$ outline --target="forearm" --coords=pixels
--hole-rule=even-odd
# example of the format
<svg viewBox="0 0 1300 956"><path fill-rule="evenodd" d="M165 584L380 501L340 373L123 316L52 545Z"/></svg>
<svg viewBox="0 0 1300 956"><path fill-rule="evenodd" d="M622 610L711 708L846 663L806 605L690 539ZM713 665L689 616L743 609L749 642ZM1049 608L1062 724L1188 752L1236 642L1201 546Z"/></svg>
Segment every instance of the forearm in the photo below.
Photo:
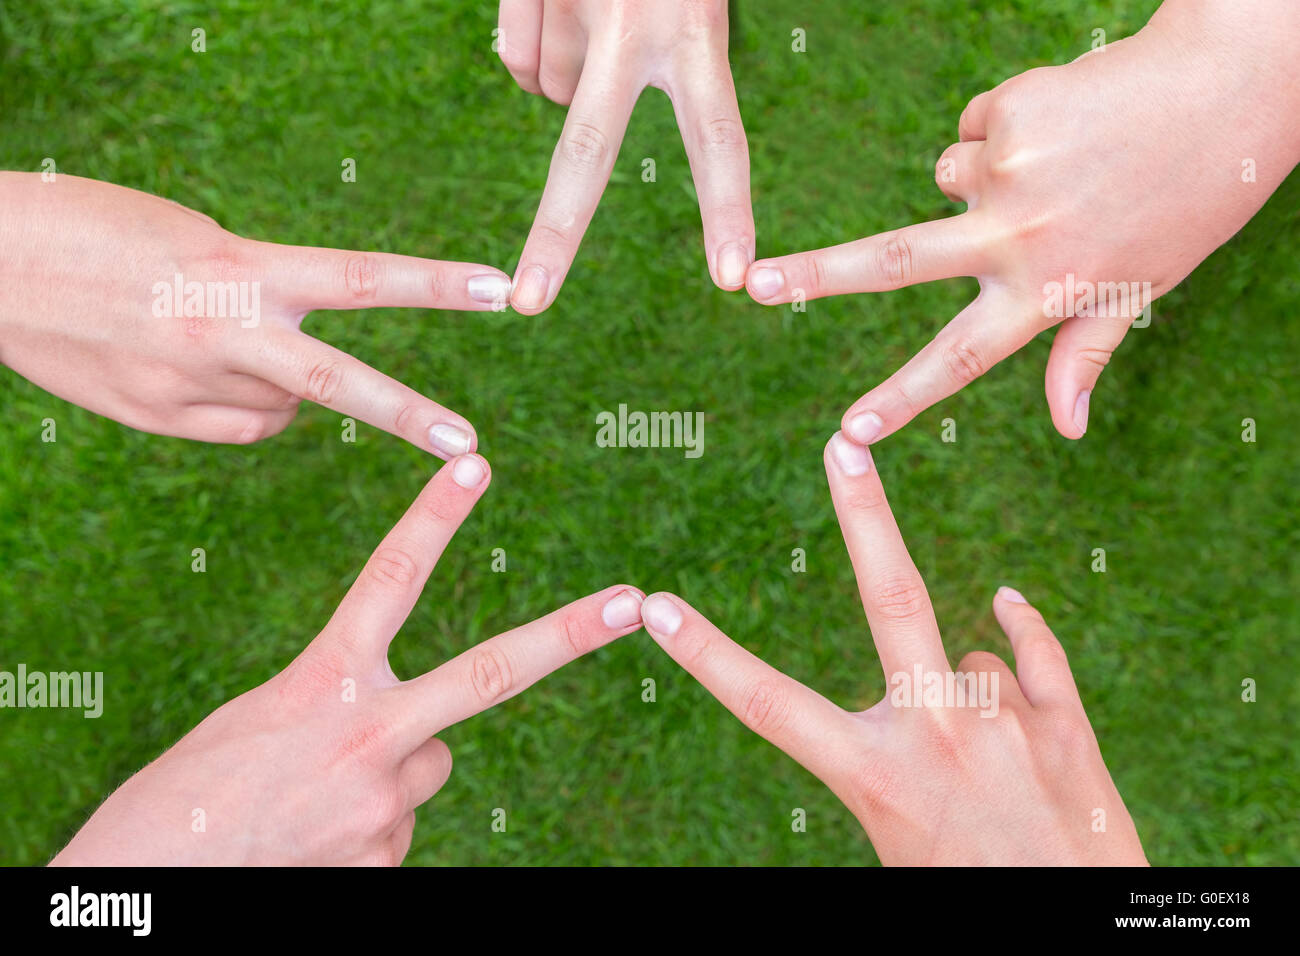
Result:
<svg viewBox="0 0 1300 956"><path fill-rule="evenodd" d="M1289 0L1166 0L1140 35L1152 35L1168 45L1189 75L1189 91L1203 96L1208 82L1211 94L1229 110L1241 142L1259 146L1253 154L1243 153L1243 158L1270 159L1277 168L1284 163L1278 182L1300 159L1300 3Z"/></svg>

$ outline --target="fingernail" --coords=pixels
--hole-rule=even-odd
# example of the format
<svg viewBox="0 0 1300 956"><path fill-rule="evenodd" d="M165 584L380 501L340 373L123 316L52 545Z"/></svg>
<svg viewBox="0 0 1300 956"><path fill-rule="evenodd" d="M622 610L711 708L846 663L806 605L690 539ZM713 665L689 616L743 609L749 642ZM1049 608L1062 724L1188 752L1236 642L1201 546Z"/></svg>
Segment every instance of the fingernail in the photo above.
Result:
<svg viewBox="0 0 1300 956"><path fill-rule="evenodd" d="M872 460L869 450L863 445L852 442L844 436L842 432L836 432L831 441L831 447L832 457L842 472L849 476L859 476L870 472Z"/></svg>
<svg viewBox="0 0 1300 956"><path fill-rule="evenodd" d="M534 265L525 269L517 278L511 300L512 304L520 309L537 310L544 306L549 288L549 278L547 273L542 267Z"/></svg>
<svg viewBox="0 0 1300 956"><path fill-rule="evenodd" d="M634 592L624 590L605 604L602 610L602 619L606 626L612 629L620 629L641 623L641 613L642 599Z"/></svg>
<svg viewBox="0 0 1300 956"><path fill-rule="evenodd" d="M1081 433L1086 433L1089 413L1090 395L1090 390L1085 390L1080 392L1076 399L1073 416L1074 423Z"/></svg>
<svg viewBox="0 0 1300 956"><path fill-rule="evenodd" d="M455 457L469 453L471 442L469 434L457 426L446 424L439 424L431 427L429 431L429 441L433 448L442 452L449 457Z"/></svg>
<svg viewBox="0 0 1300 956"><path fill-rule="evenodd" d="M754 296L760 299L767 299L773 297L783 288L785 281L783 273L778 269L767 267L761 267L754 270L749 274L748 283Z"/></svg>
<svg viewBox="0 0 1300 956"><path fill-rule="evenodd" d="M1027 604L1027 601L1020 592L1010 587L1003 586L998 589L997 596L1008 602L1023 604Z"/></svg>
<svg viewBox="0 0 1300 956"><path fill-rule="evenodd" d="M883 428L883 421L880 416L873 412L869 411L854 415L847 424L847 430L850 437L862 444L868 444L878 438Z"/></svg>
<svg viewBox="0 0 1300 956"><path fill-rule="evenodd" d="M676 634L682 623L682 614L675 604L670 599L660 596L652 596L644 601L641 606L641 618L647 627L664 636L672 636Z"/></svg>
<svg viewBox="0 0 1300 956"><path fill-rule="evenodd" d="M494 303L508 300L511 290L510 280L504 276L496 275L481 275L472 277L467 281L467 291L471 300L481 303Z"/></svg>
<svg viewBox="0 0 1300 956"><path fill-rule="evenodd" d="M486 474L486 469L481 461L476 456L466 455L457 459L453 465L452 476L455 483L466 489L474 489L482 482Z"/></svg>
<svg viewBox="0 0 1300 956"><path fill-rule="evenodd" d="M746 249L738 243L732 242L725 245L719 250L717 261L717 272L720 285L731 288L737 288L745 285L745 276L750 264L750 257Z"/></svg>

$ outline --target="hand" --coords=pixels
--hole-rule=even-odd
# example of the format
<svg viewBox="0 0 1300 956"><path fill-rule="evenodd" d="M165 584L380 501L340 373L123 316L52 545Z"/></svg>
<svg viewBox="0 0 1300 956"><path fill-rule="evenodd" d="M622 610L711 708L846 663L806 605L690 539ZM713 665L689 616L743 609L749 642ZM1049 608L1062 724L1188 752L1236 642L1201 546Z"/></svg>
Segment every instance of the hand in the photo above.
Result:
<svg viewBox="0 0 1300 956"><path fill-rule="evenodd" d="M519 86L570 107L536 217L515 273L511 307L524 314L540 313L555 300L606 185L636 99L647 85L664 90L672 101L698 194L709 270L717 286L731 291L742 287L756 247L750 195L748 150L728 61L727 0L502 0L499 12L499 52Z"/></svg>
<svg viewBox="0 0 1300 956"><path fill-rule="evenodd" d="M981 294L907 364L855 403L843 416L842 429L857 442L869 443L896 431L923 410L957 391L1048 328L1060 324L1046 368L1046 394L1055 428L1068 439L1084 436L1094 384L1130 326L1152 299L1170 290L1253 216L1300 158L1300 5L1284 0L1229 4L1192 0L1163 6L1143 31L1064 66L1031 70L973 98L959 120L960 141L943 152L935 176L942 191L969 206L963 214L816 251L756 262L746 278L750 294L761 303L884 290L963 275L979 278Z"/></svg>
<svg viewBox="0 0 1300 956"><path fill-rule="evenodd" d="M1039 615L1016 591L1000 589L992 607L1016 654L1017 675L993 653L973 652L951 672L927 594L891 514L868 450L836 434L827 448L826 465L832 495L889 690L889 696L861 714L847 712L743 650L677 596L654 594L644 600L642 614L648 633L741 720L825 782L863 824L883 864L1145 864L1136 830L1106 769L1061 646ZM954 690L934 699L918 693L948 680Z"/></svg>
<svg viewBox="0 0 1300 956"><path fill-rule="evenodd" d="M279 432L291 421L302 398L384 429L446 459L476 449L474 429L465 419L352 357L298 330L307 312L323 308L353 309L389 306L483 310L504 306L510 284L504 273L490 267L385 254L285 246L243 239L222 229L210 218L158 197L105 183L62 174L47 184L36 174L0 173L0 287L0 358L15 371L55 395L139 430L212 442L247 443Z"/></svg>
<svg viewBox="0 0 1300 956"><path fill-rule="evenodd" d="M463 456L441 468L375 552L325 628L280 675L220 707L179 742L110 796L53 862L68 865L290 865L399 864L409 848L417 809L443 786L452 768L448 748L433 735L518 693L573 659L639 628L640 591L622 586L608 588L470 649L427 674L402 682L390 670L387 651L449 540L489 483L487 463L477 456Z"/></svg>

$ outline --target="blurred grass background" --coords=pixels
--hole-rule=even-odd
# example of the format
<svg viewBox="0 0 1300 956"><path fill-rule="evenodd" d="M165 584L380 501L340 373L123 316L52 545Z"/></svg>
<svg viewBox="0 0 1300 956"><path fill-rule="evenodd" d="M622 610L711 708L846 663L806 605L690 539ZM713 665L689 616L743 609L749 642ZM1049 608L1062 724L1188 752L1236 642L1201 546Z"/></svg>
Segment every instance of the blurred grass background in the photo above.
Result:
<svg viewBox="0 0 1300 956"><path fill-rule="evenodd" d="M393 648L396 672L410 676L489 636L615 581L678 591L755 652L846 706L867 707L884 689L825 484L820 451L845 406L900 365L975 293L973 281L946 282L890 294L813 302L802 315L717 291L707 277L690 174L666 97L648 90L635 112L610 185L558 304L538 318L390 310L313 314L304 327L469 417L496 472L493 487L460 532ZM1156 308L1153 326L1132 333L1097 389L1087 440L1070 444L1052 430L1042 392L1046 336L875 449L896 515L931 592L953 662L977 647L1010 651L987 606L999 583L1020 587L1043 611L1065 644L1108 764L1154 863L1288 864L1300 861L1298 726L1296 333L1299 178L1292 176L1260 215ZM43 5L0 0L0 168L34 170L52 156L60 170L166 195L251 238L490 262L511 271L531 222L564 110L518 90L491 50L496 4L440 1L352 4L161 0ZM104 717L52 711L0 712L0 862L44 863L110 791L220 704L282 669L324 623L366 558L437 462L365 425L355 445L341 443L338 415L307 405L284 435L246 449L142 435L63 403L5 371L0 391L0 668L105 670ZM457 760L451 781L420 814L410 864L848 864L876 859L856 821L816 779L748 732L639 633L571 666L525 694L444 734ZM1075 58L1100 26L1114 40L1142 26L1156 0L953 3L745 0L734 28L733 65L750 142L760 255L798 251L953 212L931 179L968 98L1025 69ZM705 412L705 454L595 447L596 413L619 406ZM207 548L207 574L190 573L193 547ZM58 420L58 443L38 440L44 417ZM357 159L357 183L341 183L342 158ZM807 53L791 53L792 28L807 30ZM940 442L941 420L956 419L958 442ZM508 573L491 572L492 549L507 550ZM807 551L807 574L791 573L792 549ZM1258 702L1240 701L1245 677L1258 680ZM641 182L642 158L656 159L657 183ZM207 53L190 52L192 29L206 30ZM792 809L807 810L807 833L791 832ZM1258 443L1241 442L1244 417L1257 421ZM1107 573L1089 570L1096 547L1107 549ZM508 811L507 833L491 832L496 807ZM657 702L641 701L643 679L657 681Z"/></svg>

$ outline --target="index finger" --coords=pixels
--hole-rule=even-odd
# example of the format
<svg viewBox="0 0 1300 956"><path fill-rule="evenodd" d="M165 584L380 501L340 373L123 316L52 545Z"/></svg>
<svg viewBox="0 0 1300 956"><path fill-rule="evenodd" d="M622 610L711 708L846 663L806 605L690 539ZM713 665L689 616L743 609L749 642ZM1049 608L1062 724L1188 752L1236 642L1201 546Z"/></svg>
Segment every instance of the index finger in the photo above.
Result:
<svg viewBox="0 0 1300 956"><path fill-rule="evenodd" d="M846 294L887 291L941 279L979 275L985 269L987 240L978 219L969 211L950 218L920 223L831 247L754 262L747 275L746 286L751 296L762 304L774 304Z"/></svg>
<svg viewBox="0 0 1300 956"><path fill-rule="evenodd" d="M897 674L911 674L917 665L930 673L947 674L949 668L933 609L920 575L911 559L888 504L868 448L851 442L838 431L828 443L824 456L832 498L859 587L862 602L887 683Z"/></svg>
<svg viewBox="0 0 1300 956"><path fill-rule="evenodd" d="M237 367L301 398L373 425L443 458L450 458L476 449L476 431L466 419L345 352L291 327L267 329L256 341L256 350L237 356Z"/></svg>
<svg viewBox="0 0 1300 956"><path fill-rule="evenodd" d="M339 643L343 648L375 664L385 659L389 644L404 623L451 538L490 483L489 464L479 455L465 455L448 462L432 477L402 517L375 550L331 618L324 632L327 640Z"/></svg>
<svg viewBox="0 0 1300 956"><path fill-rule="evenodd" d="M269 292L300 316L317 309L360 309L386 307L431 308L470 311L502 310L509 297L510 280L503 271L486 265L428 259L394 254L296 246L254 241L251 246L258 265L257 271Z"/></svg>
<svg viewBox="0 0 1300 956"><path fill-rule="evenodd" d="M638 589L618 584L565 606L542 618L489 639L427 673L404 683L396 696L399 710L394 719L407 746L413 747L450 726L486 710L515 695L571 661L641 627L640 606L644 595Z"/></svg>
<svg viewBox="0 0 1300 956"><path fill-rule="evenodd" d="M547 181L534 221L515 273L510 305L521 314L535 314L550 306L565 278L605 188L640 89L623 76L617 66L616 54L593 52L587 60L550 165Z"/></svg>
<svg viewBox="0 0 1300 956"><path fill-rule="evenodd" d="M678 664L693 676L748 728L763 737L831 786L848 765L845 754L860 744L867 725L855 722L848 713L813 690L782 673L730 639L690 605L674 595L658 593L647 598L641 612L648 632Z"/></svg>

